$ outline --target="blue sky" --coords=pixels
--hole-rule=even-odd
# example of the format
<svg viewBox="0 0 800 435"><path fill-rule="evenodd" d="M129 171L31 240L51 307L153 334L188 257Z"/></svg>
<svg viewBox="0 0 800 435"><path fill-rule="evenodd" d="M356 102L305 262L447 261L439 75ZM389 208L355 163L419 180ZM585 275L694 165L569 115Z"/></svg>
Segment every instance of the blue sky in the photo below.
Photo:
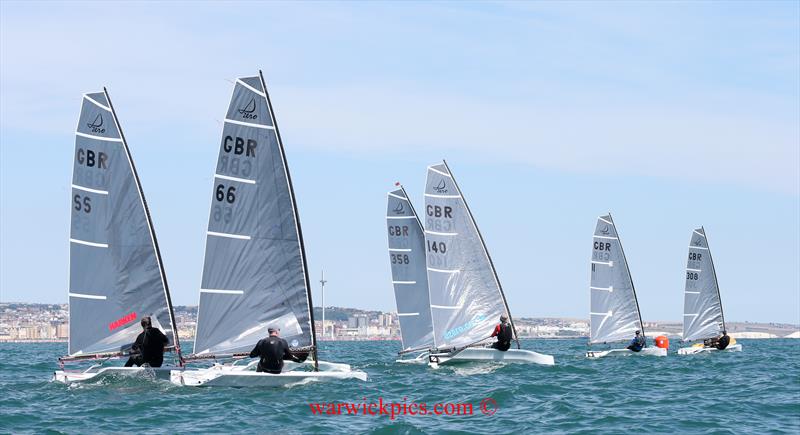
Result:
<svg viewBox="0 0 800 435"><path fill-rule="evenodd" d="M646 321L681 319L686 249L692 228L704 224L713 250L727 320L800 322L800 8L797 2L723 2L363 3L45 3L0 2L0 301L65 302L67 298L69 193L75 125L82 93L108 87L134 156L152 212L175 304L197 303L210 194L223 117L234 78L264 70L288 153L313 279L325 268L328 304L389 310L394 308L384 226L385 192L401 180L419 206L427 165L446 157L463 190L486 240L515 316L588 316L590 243L596 216L611 210L619 229Z"/></svg>

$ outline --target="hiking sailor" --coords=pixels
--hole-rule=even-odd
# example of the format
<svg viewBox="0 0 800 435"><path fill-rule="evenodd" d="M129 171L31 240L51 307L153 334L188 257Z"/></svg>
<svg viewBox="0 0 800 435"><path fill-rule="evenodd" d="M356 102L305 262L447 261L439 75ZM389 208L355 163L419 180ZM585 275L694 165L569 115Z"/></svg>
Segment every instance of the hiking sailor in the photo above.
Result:
<svg viewBox="0 0 800 435"><path fill-rule="evenodd" d="M646 345L646 340L639 330L635 330L635 337L631 341L627 349L634 352L638 352L642 350Z"/></svg>
<svg viewBox="0 0 800 435"><path fill-rule="evenodd" d="M704 340L704 347L709 347L716 348L720 350L724 350L730 343L730 337L724 329L722 332L722 336Z"/></svg>
<svg viewBox="0 0 800 435"><path fill-rule="evenodd" d="M161 367L165 348L169 341L167 337L157 328L152 328L151 317L143 317L140 323L144 331L138 335L131 348L129 360L126 362L125 367L140 366L146 364L152 367Z"/></svg>
<svg viewBox="0 0 800 435"><path fill-rule="evenodd" d="M268 327L269 337L259 340L255 347L250 353L251 358L259 357L260 359L256 371L274 374L280 374L283 368L283 360L291 360L299 363L304 361L291 353L288 343L283 339L279 337L279 333L280 329L276 327Z"/></svg>
<svg viewBox="0 0 800 435"><path fill-rule="evenodd" d="M492 348L502 351L507 351L511 346L511 341L513 337L513 331L508 319L507 315L504 314L500 316L500 323L495 328L490 337L497 337L497 341L491 345Z"/></svg>

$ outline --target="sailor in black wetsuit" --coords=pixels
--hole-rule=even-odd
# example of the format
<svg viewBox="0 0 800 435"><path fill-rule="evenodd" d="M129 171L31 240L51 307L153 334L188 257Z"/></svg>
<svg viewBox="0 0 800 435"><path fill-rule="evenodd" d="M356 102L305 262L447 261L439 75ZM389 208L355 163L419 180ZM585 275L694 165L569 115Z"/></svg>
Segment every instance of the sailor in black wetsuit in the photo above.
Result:
<svg viewBox="0 0 800 435"><path fill-rule="evenodd" d="M495 329L491 335L491 337L497 337L497 341L491 345L492 348L502 351L507 351L511 346L511 341L513 337L513 331L507 316L504 314L500 316L500 323L496 325Z"/></svg>
<svg viewBox="0 0 800 435"><path fill-rule="evenodd" d="M635 331L635 336L627 348L628 349L634 352L640 352L646 345L646 339L642 336L640 330Z"/></svg>
<svg viewBox="0 0 800 435"><path fill-rule="evenodd" d="M723 335L719 337L716 337L704 340L704 346L709 347L716 348L720 350L724 350L730 343L730 338L724 329L722 332Z"/></svg>
<svg viewBox="0 0 800 435"><path fill-rule="evenodd" d="M269 337L260 340L250 354L251 358L259 357L260 359L256 371L274 374L278 374L282 371L285 359L291 360L297 362L302 362L302 360L291 353L288 343L283 339L279 337L279 329L276 327L268 327Z"/></svg>
<svg viewBox="0 0 800 435"><path fill-rule="evenodd" d="M140 321L144 331L138 335L131 349L131 355L128 361L126 362L125 367L140 366L147 364L151 367L161 367L165 348L168 343L167 337L158 329L152 327L150 317L145 317Z"/></svg>
<svg viewBox="0 0 800 435"><path fill-rule="evenodd" d="M717 340L716 345L715 347L720 350L724 350L730 343L730 338L725 330L722 331L723 335Z"/></svg>

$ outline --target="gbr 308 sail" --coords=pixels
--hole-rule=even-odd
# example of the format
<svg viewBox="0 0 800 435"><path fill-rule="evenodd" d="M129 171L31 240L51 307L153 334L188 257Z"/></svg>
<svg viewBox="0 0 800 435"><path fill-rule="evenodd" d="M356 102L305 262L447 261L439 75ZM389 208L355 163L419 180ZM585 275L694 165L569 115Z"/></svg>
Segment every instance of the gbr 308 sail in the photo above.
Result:
<svg viewBox="0 0 800 435"><path fill-rule="evenodd" d="M212 191L194 351L195 355L226 355L249 352L260 339L266 336L268 326L276 325L293 350L313 352L316 360L316 343L314 331L311 296L302 235L290 176L282 144L263 78L259 76L237 78L225 118Z"/></svg>
<svg viewBox="0 0 800 435"><path fill-rule="evenodd" d="M102 91L84 95L76 134L71 196L70 262L69 290L70 316L69 357L61 360L79 359L83 357L120 354L127 351L141 330L139 319L149 315L154 326L162 330L168 338L170 348L176 348L180 360L180 349L166 277L150 215L132 157L106 89Z"/></svg>
<svg viewBox="0 0 800 435"><path fill-rule="evenodd" d="M686 272L686 280L684 296L683 340L687 341L717 337L726 329L717 279L704 227L694 229L690 241Z"/></svg>

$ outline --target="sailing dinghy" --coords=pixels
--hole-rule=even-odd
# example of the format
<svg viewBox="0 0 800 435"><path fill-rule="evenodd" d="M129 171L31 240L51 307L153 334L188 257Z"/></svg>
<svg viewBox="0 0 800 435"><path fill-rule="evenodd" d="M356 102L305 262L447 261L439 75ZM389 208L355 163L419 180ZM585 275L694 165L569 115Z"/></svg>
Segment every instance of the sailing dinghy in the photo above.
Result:
<svg viewBox="0 0 800 435"><path fill-rule="evenodd" d="M706 234L703 227L694 229L690 241L686 272L686 280L684 296L684 309L682 341L704 340L719 337L726 329L717 279L713 262ZM701 342L690 347L680 348L677 354L682 355L719 351L716 347L706 347ZM731 338L731 342L723 351L729 352L742 351L742 345L735 343L735 339Z"/></svg>
<svg viewBox="0 0 800 435"><path fill-rule="evenodd" d="M54 373L54 380L63 383L80 382L106 375L143 375L169 379L170 371L180 368L181 352L167 281L152 221L132 157L106 89L102 91L84 95L76 135L71 197L69 304L70 329L68 355L59 359L62 369ZM159 368L105 366L105 362L127 357L133 342L141 331L140 319L150 315L153 327L159 328L169 340L168 349L175 352L179 365ZM95 362L87 370L63 370L64 363Z"/></svg>
<svg viewBox="0 0 800 435"><path fill-rule="evenodd" d="M634 286L620 239L610 214L598 217L593 239L593 246L591 264L590 293L591 302L590 319L590 336L589 345L632 340L637 329L646 338ZM637 353L625 348L600 351L590 350L585 354L589 358L599 358L609 356L666 356L666 349L647 346Z"/></svg>
<svg viewBox="0 0 800 435"><path fill-rule="evenodd" d="M389 256L398 317L400 326L402 349L400 355L416 352L426 351L431 348L433 331L431 320L426 264L424 230L404 188L398 184L399 188L388 193L386 221L388 233ZM414 361L407 359L401 359L397 362Z"/></svg>
<svg viewBox="0 0 800 435"><path fill-rule="evenodd" d="M425 247L429 293L429 303L433 329L432 346L428 353L420 355L419 359L434 367L444 364L462 361L495 361L554 365L554 357L521 349L508 305L490 256L471 212L447 164L443 162L428 167L425 194ZM485 346L502 313L508 315L517 349L502 351Z"/></svg>
<svg viewBox="0 0 800 435"><path fill-rule="evenodd" d="M214 180L202 278L194 352L186 361L211 360L233 360L223 364L215 363L212 367L172 372L172 383L190 386L285 386L304 382L353 378L367 380L364 372L351 370L349 365L318 361L310 283L301 228L294 193L282 143L263 77L260 71L258 76L237 78L226 116ZM303 364L287 363L280 375L254 372L257 361L244 360L259 340L266 337L269 326L277 326L296 356L307 359Z"/></svg>

